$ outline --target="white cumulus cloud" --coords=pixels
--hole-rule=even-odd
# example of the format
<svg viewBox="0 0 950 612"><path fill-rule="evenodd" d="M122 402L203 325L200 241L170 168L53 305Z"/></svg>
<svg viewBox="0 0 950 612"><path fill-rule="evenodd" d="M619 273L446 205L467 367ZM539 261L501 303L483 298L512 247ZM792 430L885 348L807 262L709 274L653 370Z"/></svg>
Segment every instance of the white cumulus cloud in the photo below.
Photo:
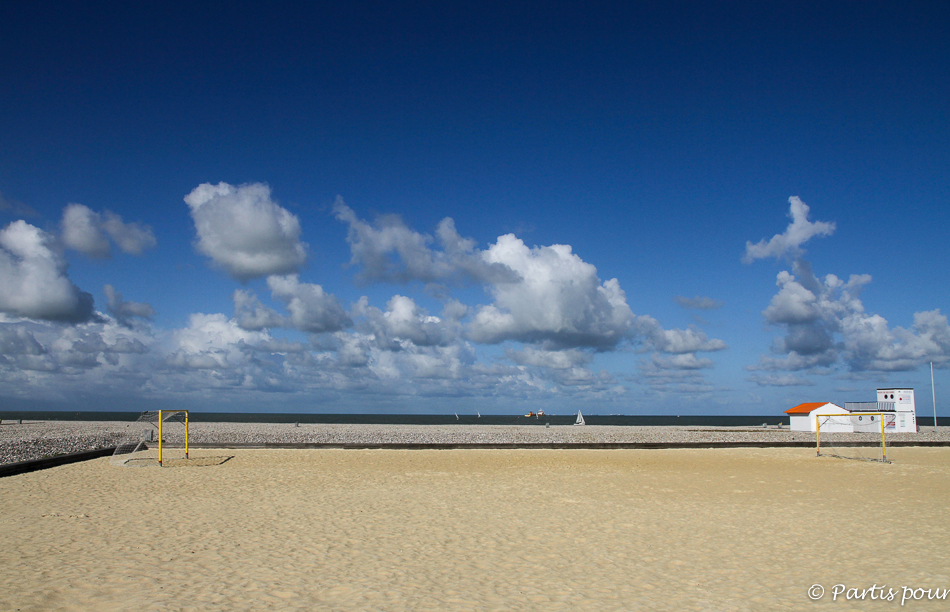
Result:
<svg viewBox="0 0 950 612"><path fill-rule="evenodd" d="M285 303L288 314L284 315L263 304L258 297L249 291L241 290L234 291L233 298L235 306L235 319L241 328L252 331L278 327L291 328L310 333L336 332L351 326L353 322L350 315L335 296L324 291L320 285L300 282L297 274L283 276L273 275L266 279L273 299Z"/></svg>
<svg viewBox="0 0 950 612"><path fill-rule="evenodd" d="M488 263L504 265L518 274L518 281L495 283L489 289L495 302L477 309L469 328L470 337L478 342L493 343L514 340L532 343L549 343L556 347L614 347L630 333L634 316L626 301L626 296L616 279L601 282L594 267L573 253L569 244L529 248L511 233L501 237L481 255Z"/></svg>
<svg viewBox="0 0 950 612"><path fill-rule="evenodd" d="M0 231L0 288L0 312L30 318L71 322L86 321L93 317L93 298L91 294L82 291L71 282L66 274L66 263L56 247L56 239L41 230L21 220L10 224Z"/></svg>
<svg viewBox="0 0 950 612"><path fill-rule="evenodd" d="M102 214L93 211L84 205L71 203L64 210L61 225L61 238L65 247L84 253L91 257L108 257L110 253L110 237L123 252L138 255L147 249L155 246L156 241L150 228L136 223L125 223L119 215L106 211Z"/></svg>
<svg viewBox="0 0 950 612"><path fill-rule="evenodd" d="M773 257L778 258L799 258L805 253L800 246L815 236L829 236L835 231L835 222L811 222L807 219L810 209L799 197L793 196L789 198L790 207L788 215L792 220L784 232L776 235L767 241L763 239L758 243L747 242L743 263L750 263L757 259Z"/></svg>
<svg viewBox="0 0 950 612"><path fill-rule="evenodd" d="M389 300L385 312L369 305L365 298L357 304L356 311L364 317L363 328L372 333L380 347L392 350L402 350L409 341L416 346L447 346L457 341L460 335L460 325L457 319L450 317L441 318L430 314L411 298L397 294ZM449 315L453 313L454 303L448 309Z"/></svg>
<svg viewBox="0 0 950 612"><path fill-rule="evenodd" d="M229 370L246 364L248 360L244 345L255 345L270 339L266 333L245 330L239 327L236 321L221 314L208 314L196 313L189 316L189 326L173 332L173 351L165 358L168 364L184 370Z"/></svg>
<svg viewBox="0 0 950 612"><path fill-rule="evenodd" d="M873 280L868 274L852 275L845 281L831 273L820 279L815 276L809 263L800 259L793 263L793 273L782 271L777 276L778 291L762 314L768 323L784 329L784 335L776 339L772 347L773 356L763 356L758 365L749 369L798 371L843 364L851 371L899 371L912 370L929 361L944 363L950 361L950 327L945 316L937 310L914 313L913 328L891 327L883 316L866 312L859 295ZM770 379L755 379L760 384Z"/></svg>
<svg viewBox="0 0 950 612"><path fill-rule="evenodd" d="M218 266L240 281L271 275L282 275L295 272L306 260L307 245L300 241L301 228L297 217L274 202L268 185L258 183L235 186L222 182L215 185L202 183L184 198L190 208L198 236L197 248Z"/></svg>
<svg viewBox="0 0 950 612"><path fill-rule="evenodd" d="M501 236L485 250L478 249L474 240L460 236L451 218L442 219L433 237L412 230L397 216L380 216L371 224L361 219L339 199L334 209L337 218L347 224L352 264L361 266L360 277L364 280L457 284L465 282L480 284L492 298L492 303L471 309L472 317L466 327L466 336L475 342L493 344L511 341L535 345L546 351L573 348L612 350L624 341L645 342L661 351L678 353L721 350L726 346L721 340L709 339L700 330L664 330L654 318L634 316L617 279L599 280L595 266L582 260L568 245L529 247L513 234ZM686 307L713 308L722 304L709 298L684 299L680 300ZM515 359L531 359L524 352ZM459 319L470 310L464 306ZM377 329L376 337L387 336Z"/></svg>
<svg viewBox="0 0 950 612"><path fill-rule="evenodd" d="M726 349L727 345L721 339L709 339L705 332L693 326L687 329L664 329L654 318L647 315L636 316L635 325L643 341L659 352L673 354L682 354L700 352L712 352Z"/></svg>

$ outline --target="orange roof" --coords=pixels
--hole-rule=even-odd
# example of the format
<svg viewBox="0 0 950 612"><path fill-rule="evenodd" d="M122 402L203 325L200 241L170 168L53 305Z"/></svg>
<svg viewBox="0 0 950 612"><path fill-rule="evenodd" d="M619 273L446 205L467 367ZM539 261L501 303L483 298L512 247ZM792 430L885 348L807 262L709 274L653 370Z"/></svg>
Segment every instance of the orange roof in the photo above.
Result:
<svg viewBox="0 0 950 612"><path fill-rule="evenodd" d="M786 414L808 414L812 411L816 409L829 403L830 402L811 402L807 403L803 403L790 409L785 411Z"/></svg>

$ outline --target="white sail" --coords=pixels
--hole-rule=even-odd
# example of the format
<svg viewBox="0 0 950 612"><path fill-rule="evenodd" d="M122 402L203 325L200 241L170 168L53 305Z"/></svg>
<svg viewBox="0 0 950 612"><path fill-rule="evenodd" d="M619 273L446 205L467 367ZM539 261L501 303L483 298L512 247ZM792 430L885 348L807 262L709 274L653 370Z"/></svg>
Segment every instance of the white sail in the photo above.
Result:
<svg viewBox="0 0 950 612"><path fill-rule="evenodd" d="M578 410L577 417L575 423L575 425L585 425L585 421L582 414L580 410Z"/></svg>

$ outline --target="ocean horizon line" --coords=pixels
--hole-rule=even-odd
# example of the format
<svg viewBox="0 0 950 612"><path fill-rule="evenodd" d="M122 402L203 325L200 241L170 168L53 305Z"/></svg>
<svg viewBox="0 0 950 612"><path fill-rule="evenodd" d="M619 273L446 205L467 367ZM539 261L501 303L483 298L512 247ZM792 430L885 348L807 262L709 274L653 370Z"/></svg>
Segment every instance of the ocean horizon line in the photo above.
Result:
<svg viewBox="0 0 950 612"><path fill-rule="evenodd" d="M550 426L573 425L577 412L566 414L517 415L477 414L343 413L218 412L188 410L191 422L233 422L256 423L416 425L521 425ZM586 425L635 426L714 426L724 427L789 425L789 417L783 414L759 415L647 415L585 414ZM103 421L135 421L142 412L135 411L22 411L0 411L0 420ZM933 417L917 415L918 426L933 425ZM938 417L938 425L950 425L950 417Z"/></svg>

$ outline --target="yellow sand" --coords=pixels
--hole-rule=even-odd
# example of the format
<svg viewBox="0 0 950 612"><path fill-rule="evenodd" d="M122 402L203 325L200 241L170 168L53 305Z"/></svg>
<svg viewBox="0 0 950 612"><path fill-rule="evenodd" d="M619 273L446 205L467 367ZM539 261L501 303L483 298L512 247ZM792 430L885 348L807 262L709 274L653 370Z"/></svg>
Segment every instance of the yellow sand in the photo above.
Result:
<svg viewBox="0 0 950 612"><path fill-rule="evenodd" d="M598 610L949 610L950 600L900 602L902 588L950 588L950 449L903 448L890 451L896 463L886 465L817 457L808 449L441 451L333 450L196 450L196 466L121 468L101 459L0 480L0 610ZM830 599L833 586L863 588L884 584L897 590L896 601ZM826 587L825 597L815 604L805 593L816 582Z"/></svg>

